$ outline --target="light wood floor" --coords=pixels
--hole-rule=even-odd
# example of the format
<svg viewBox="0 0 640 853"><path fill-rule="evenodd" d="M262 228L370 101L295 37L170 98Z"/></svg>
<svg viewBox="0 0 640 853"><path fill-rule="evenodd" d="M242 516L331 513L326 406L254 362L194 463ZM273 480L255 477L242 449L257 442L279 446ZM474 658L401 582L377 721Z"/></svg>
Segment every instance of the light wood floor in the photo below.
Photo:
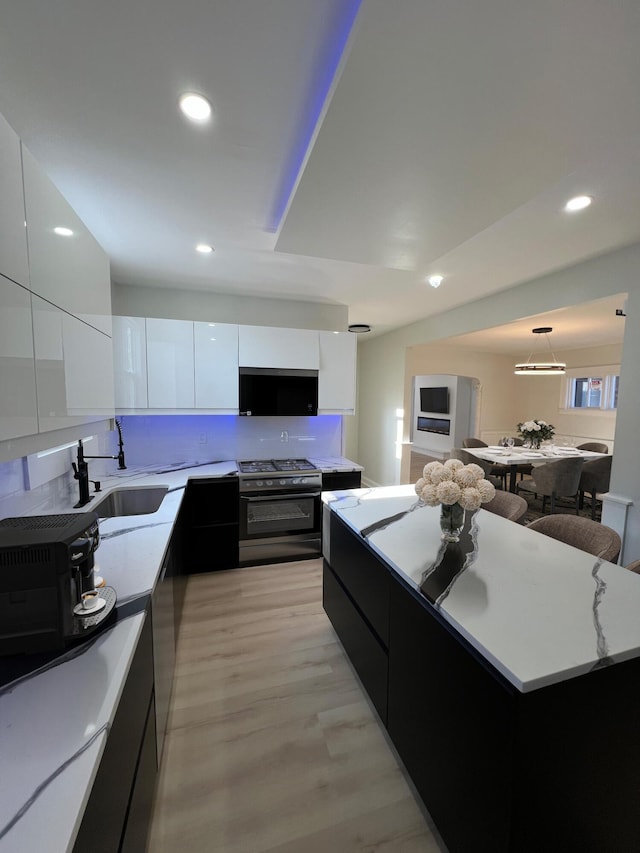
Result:
<svg viewBox="0 0 640 853"><path fill-rule="evenodd" d="M322 609L321 560L314 560L190 576L178 649L177 674L147 853L348 853L352 851L415 853L437 853L440 849Z"/></svg>

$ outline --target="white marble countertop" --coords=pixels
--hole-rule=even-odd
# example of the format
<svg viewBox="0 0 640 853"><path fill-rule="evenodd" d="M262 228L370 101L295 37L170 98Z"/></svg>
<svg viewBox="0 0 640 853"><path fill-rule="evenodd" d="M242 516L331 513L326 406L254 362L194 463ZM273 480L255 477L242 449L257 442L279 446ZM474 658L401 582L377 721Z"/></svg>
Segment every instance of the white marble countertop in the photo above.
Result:
<svg viewBox="0 0 640 853"><path fill-rule="evenodd" d="M108 727L112 722L146 616L137 612L101 632L94 642L74 647L47 667L0 688L0 853L20 853L31 850L54 853L71 850L104 748ZM115 588L119 606L138 597L143 605L155 584L188 479L223 477L236 472L235 461L156 473L153 469L128 469L103 479L103 489L85 509L90 512L93 504L115 487L146 485L166 485L169 490L156 513L100 520L101 543L96 553L96 566L108 585ZM46 512L78 512L68 500L64 505L51 506Z"/></svg>
<svg viewBox="0 0 640 853"><path fill-rule="evenodd" d="M586 553L481 509L476 515L472 535L474 546L459 574L433 603L424 597L425 607L433 607L492 665L522 693L586 673L595 668L640 656L640 576L611 563L603 562ZM426 507L417 501L413 485L324 493L323 500L352 530L364 535L368 544L397 574L422 595L421 587L429 577L431 582L440 547L439 508ZM324 540L325 555L330 556L330 543ZM386 519L390 521L368 531Z"/></svg>

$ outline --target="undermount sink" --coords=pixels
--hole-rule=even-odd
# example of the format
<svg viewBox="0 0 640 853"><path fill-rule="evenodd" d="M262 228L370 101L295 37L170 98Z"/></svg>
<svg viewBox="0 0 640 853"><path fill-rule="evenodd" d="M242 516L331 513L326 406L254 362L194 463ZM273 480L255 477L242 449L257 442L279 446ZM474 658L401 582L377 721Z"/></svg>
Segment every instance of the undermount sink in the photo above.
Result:
<svg viewBox="0 0 640 853"><path fill-rule="evenodd" d="M133 486L115 489L91 507L92 511L96 512L100 518L108 518L148 514L153 513L159 508L168 490L168 486Z"/></svg>

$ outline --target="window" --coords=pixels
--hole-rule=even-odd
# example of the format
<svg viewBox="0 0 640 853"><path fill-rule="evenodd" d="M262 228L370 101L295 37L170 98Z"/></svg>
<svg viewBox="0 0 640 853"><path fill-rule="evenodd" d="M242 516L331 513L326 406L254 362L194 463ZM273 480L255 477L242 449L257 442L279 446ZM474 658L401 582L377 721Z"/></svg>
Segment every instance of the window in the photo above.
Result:
<svg viewBox="0 0 640 853"><path fill-rule="evenodd" d="M584 368L568 369L564 379L561 397L561 408L568 410L608 410L612 411L617 408L619 377L619 366L612 365L601 368L590 368L587 376Z"/></svg>

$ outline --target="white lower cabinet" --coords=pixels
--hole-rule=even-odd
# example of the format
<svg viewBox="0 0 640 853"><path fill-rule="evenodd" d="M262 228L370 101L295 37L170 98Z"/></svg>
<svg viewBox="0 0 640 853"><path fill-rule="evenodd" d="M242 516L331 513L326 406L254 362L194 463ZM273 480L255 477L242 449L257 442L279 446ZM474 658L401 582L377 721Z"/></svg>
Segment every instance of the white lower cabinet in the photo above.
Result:
<svg viewBox="0 0 640 853"><path fill-rule="evenodd" d="M31 294L27 290L0 275L0 441L37 433L38 429L33 338L31 312Z"/></svg>
<svg viewBox="0 0 640 853"><path fill-rule="evenodd" d="M193 409L195 405L194 376L194 342L193 321L187 321L147 318L146 323L148 407L154 409Z"/></svg>
<svg viewBox="0 0 640 853"><path fill-rule="evenodd" d="M147 378L146 323L145 318L113 316L113 354L116 409L146 409L148 405Z"/></svg>
<svg viewBox="0 0 640 853"><path fill-rule="evenodd" d="M237 414L239 405L238 352L238 326L233 324L222 324L194 322L195 394L195 408L200 409L214 409Z"/></svg>
<svg viewBox="0 0 640 853"><path fill-rule="evenodd" d="M114 415L113 359L111 338L80 320L39 297L32 295L35 360L39 433L106 419Z"/></svg>
<svg viewBox="0 0 640 853"><path fill-rule="evenodd" d="M320 351L320 364L318 388L318 407L319 413L353 414L355 410L356 382L356 336L349 332L341 332L319 331Z"/></svg>

